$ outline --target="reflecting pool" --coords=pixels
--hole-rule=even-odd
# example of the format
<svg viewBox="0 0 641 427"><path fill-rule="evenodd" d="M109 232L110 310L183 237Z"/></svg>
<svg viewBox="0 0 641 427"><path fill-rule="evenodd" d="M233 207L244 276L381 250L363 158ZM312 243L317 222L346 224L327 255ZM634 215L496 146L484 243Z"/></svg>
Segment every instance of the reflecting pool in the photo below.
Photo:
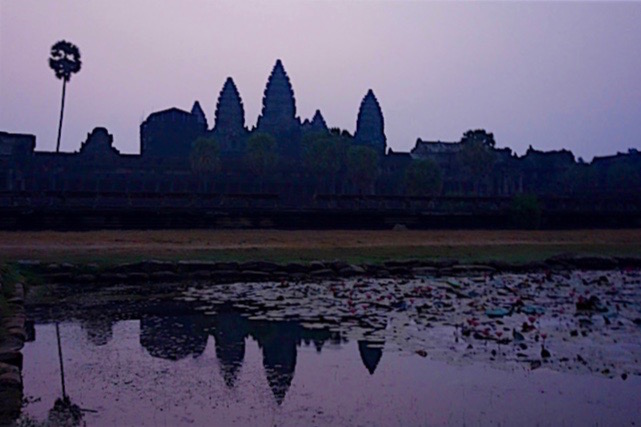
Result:
<svg viewBox="0 0 641 427"><path fill-rule="evenodd" d="M30 426L56 418L57 423L113 426L246 425L268 426L335 425L630 425L641 420L641 271L567 271L524 274L482 274L467 277L351 278L220 284L203 281L138 285L123 283L110 286L44 286L27 308L35 323L33 338L24 348L24 392L26 399L22 422ZM64 386L68 400L61 400Z"/></svg>
<svg viewBox="0 0 641 427"><path fill-rule="evenodd" d="M76 310L58 324L67 396L82 412L81 425L98 426L254 425L258 426L345 425L417 426L426 425L630 425L641 419L641 377L633 375L625 380L599 375L558 371L544 365L538 369L506 359L502 364L500 350L487 360L437 357L400 346L384 338L391 323L384 321L357 339L335 328L292 320L265 320L230 304L217 305L215 309L199 310L197 301L173 301L97 310ZM36 320L34 340L25 346L23 371L26 402L23 419L41 422L50 418L56 400L63 394L55 323L45 315ZM439 335L450 339L455 353L457 339L451 327Z"/></svg>

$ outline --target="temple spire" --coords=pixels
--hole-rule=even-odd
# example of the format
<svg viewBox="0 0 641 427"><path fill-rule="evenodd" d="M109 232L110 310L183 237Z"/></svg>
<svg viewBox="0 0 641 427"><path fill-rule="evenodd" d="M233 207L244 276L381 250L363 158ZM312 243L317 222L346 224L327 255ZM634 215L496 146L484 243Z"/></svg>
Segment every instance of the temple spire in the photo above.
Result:
<svg viewBox="0 0 641 427"><path fill-rule="evenodd" d="M379 347L385 342L381 341L374 341L358 340L358 347L362 362L370 374L373 375L382 357L382 349Z"/></svg>
<svg viewBox="0 0 641 427"><path fill-rule="evenodd" d="M327 131L328 129L327 125L324 118L321 113L320 110L316 110L316 111L311 122L311 127L313 131Z"/></svg>
<svg viewBox="0 0 641 427"><path fill-rule="evenodd" d="M195 101L191 110L191 114L195 116L196 116L198 123L200 123L204 124L205 129L208 127L207 122L207 120L203 110L198 101Z"/></svg>
<svg viewBox="0 0 641 427"><path fill-rule="evenodd" d="M355 140L359 143L375 148L377 152L384 154L386 147L386 137L384 131L384 121L382 112L379 103L371 89L370 88L361 103L358 114L355 136Z"/></svg>
<svg viewBox="0 0 641 427"><path fill-rule="evenodd" d="M234 136L242 134L245 130L245 116L243 104L237 88L232 78L228 77L225 82L223 87L219 95L216 107L215 118L214 132L218 133L225 136Z"/></svg>
<svg viewBox="0 0 641 427"><path fill-rule="evenodd" d="M282 133L286 133L290 131L299 124L296 118L296 108L294 94L289 78L280 59L276 61L268 80L264 93L262 111L257 123L257 127L259 131L273 134L277 136Z"/></svg>
<svg viewBox="0 0 641 427"><path fill-rule="evenodd" d="M325 121L320 111L321 110L316 110L316 111L311 121L306 118L302 125L302 131L306 133L312 133L317 134L328 133L329 130Z"/></svg>

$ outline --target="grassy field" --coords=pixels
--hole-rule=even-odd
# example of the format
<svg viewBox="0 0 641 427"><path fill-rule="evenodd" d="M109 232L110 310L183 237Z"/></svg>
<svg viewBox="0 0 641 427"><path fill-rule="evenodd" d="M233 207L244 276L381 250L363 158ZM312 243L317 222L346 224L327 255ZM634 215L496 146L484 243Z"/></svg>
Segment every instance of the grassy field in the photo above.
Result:
<svg viewBox="0 0 641 427"><path fill-rule="evenodd" d="M502 260L512 262L523 262L542 259L561 253L602 255L641 256L641 229L623 230L519 231L509 230L465 230L379 231L314 230L298 231L266 230L174 230L67 232L0 232L0 262L10 262L23 259L36 259L55 262L94 262L106 264L147 259L259 260L279 261L344 260L350 262L377 262L393 259L455 258L464 261Z"/></svg>

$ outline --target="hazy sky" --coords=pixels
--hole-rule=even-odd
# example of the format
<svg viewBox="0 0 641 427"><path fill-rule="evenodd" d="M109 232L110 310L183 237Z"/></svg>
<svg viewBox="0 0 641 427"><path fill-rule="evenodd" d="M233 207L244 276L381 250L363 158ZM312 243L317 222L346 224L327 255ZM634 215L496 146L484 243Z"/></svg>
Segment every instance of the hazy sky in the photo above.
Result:
<svg viewBox="0 0 641 427"><path fill-rule="evenodd" d="M106 126L114 136L116 146L124 152L139 152L139 125L149 113L173 106L189 110L195 99L200 101L212 127L216 100L226 77L233 76L245 104L247 126L255 125L267 77L276 59L281 57L294 87L298 115L304 120L320 108L328 124L354 131L358 106L367 89L372 87L382 106L388 143L395 151L409 151L417 139L456 141L466 129L481 128L494 132L499 146L509 146L521 154L531 145L544 150L566 147L586 158L641 147L641 3L534 2L462 3L414 1L167 1L111 0L57 1L0 0L0 130L36 134L38 150L54 150L62 85L47 64L50 46L61 38L74 42L81 49L83 68L68 84L62 150L75 151L94 126Z"/></svg>

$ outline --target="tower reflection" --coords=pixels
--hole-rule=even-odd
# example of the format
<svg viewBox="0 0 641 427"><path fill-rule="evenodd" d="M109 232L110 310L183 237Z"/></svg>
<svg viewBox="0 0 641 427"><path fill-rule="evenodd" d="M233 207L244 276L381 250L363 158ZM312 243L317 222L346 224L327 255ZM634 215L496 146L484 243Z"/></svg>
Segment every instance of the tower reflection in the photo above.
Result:
<svg viewBox="0 0 641 427"><path fill-rule="evenodd" d="M148 351L151 356L174 361L180 360L189 356L198 357L203 353L206 347L208 336L206 329L206 317L201 314L188 314L172 316L161 316L151 315L142 317L140 321L140 344Z"/></svg>
<svg viewBox="0 0 641 427"><path fill-rule="evenodd" d="M301 335L301 328L299 324L295 322L256 322L251 325L251 334L257 342L263 353L263 365L269 386L278 404L282 403L294 377L297 355L297 347L300 343Z"/></svg>
<svg viewBox="0 0 641 427"><path fill-rule="evenodd" d="M358 340L358 348L362 362L370 374L373 375L382 357L382 346L384 345L384 341L376 341Z"/></svg>
<svg viewBox="0 0 641 427"><path fill-rule="evenodd" d="M245 354L245 340L248 334L248 325L247 320L236 311L225 310L218 313L215 318L214 328L212 332L215 342L215 351L225 384L230 388L234 386L243 363Z"/></svg>

